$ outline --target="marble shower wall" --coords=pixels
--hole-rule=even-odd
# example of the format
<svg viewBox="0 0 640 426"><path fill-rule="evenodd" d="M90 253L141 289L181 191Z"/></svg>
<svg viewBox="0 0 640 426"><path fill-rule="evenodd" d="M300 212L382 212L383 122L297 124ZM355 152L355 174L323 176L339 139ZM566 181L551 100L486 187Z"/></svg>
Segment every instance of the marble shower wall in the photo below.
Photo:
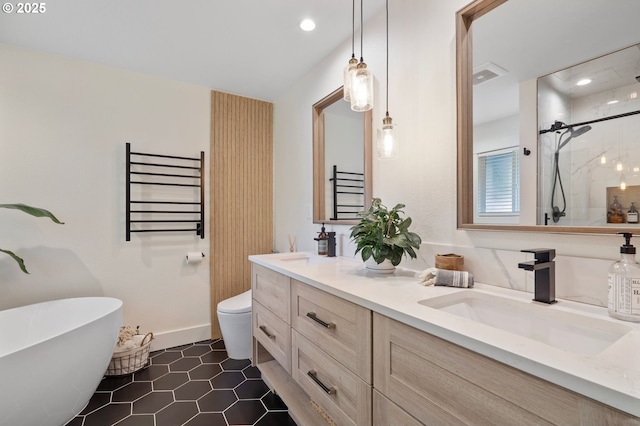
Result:
<svg viewBox="0 0 640 426"><path fill-rule="evenodd" d="M572 140L560 151L559 162L567 203L566 217L561 219L558 225L587 226L598 226L606 223L607 209L612 200L607 200L607 187L620 187L623 180L627 186L640 185L640 114L596 123L594 122L590 131ZM633 111L640 109L639 86L634 84L571 100L568 123L578 123ZM540 138L540 152L542 156L540 189L543 202L542 212L551 210L548 201L551 197L553 158L553 148L557 143L558 135L547 133ZM547 88L543 96L552 100L559 97ZM548 100L542 104L556 105L556 113L560 103ZM556 194L556 204L562 208L561 198ZM630 202L622 207L626 210L630 207ZM609 103L614 99L620 100L614 104ZM640 200L629 200L636 201L636 205L640 205ZM619 163L621 169L616 168Z"/></svg>

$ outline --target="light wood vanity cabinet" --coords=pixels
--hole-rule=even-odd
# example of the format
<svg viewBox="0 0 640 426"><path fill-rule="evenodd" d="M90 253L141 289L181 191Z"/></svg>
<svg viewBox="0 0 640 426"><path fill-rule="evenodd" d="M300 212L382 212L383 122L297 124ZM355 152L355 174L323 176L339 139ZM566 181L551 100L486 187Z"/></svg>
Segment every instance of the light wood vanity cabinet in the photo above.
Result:
<svg viewBox="0 0 640 426"><path fill-rule="evenodd" d="M371 425L372 407L372 314L370 310L302 283L257 264L253 264L253 363L261 370L264 381L280 395L289 408L291 417L301 426L334 424L339 425Z"/></svg>
<svg viewBox="0 0 640 426"><path fill-rule="evenodd" d="M374 313L374 385L376 389L411 415L425 424L452 425L610 425L640 425L640 419L621 412L511 367L384 316Z"/></svg>
<svg viewBox="0 0 640 426"><path fill-rule="evenodd" d="M259 368L267 385L278 393L287 405L291 416L299 426L331 425L386 426L452 425L594 425L640 425L640 419L632 416L422 331L269 269L253 263L253 364Z"/></svg>

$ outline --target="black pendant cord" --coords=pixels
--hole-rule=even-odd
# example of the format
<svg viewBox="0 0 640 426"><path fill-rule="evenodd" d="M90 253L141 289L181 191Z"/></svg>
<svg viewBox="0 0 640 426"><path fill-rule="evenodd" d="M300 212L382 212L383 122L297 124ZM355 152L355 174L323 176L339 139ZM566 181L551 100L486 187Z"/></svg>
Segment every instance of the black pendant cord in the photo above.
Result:
<svg viewBox="0 0 640 426"><path fill-rule="evenodd" d="M361 44L361 54L360 61L362 64L363 60L363 0L361 0L361 13L360 17L361 23Z"/></svg>
<svg viewBox="0 0 640 426"><path fill-rule="evenodd" d="M389 116L388 108L389 100L389 0L386 0L386 116Z"/></svg>
<svg viewBox="0 0 640 426"><path fill-rule="evenodd" d="M352 58L355 58L355 0L352 0Z"/></svg>

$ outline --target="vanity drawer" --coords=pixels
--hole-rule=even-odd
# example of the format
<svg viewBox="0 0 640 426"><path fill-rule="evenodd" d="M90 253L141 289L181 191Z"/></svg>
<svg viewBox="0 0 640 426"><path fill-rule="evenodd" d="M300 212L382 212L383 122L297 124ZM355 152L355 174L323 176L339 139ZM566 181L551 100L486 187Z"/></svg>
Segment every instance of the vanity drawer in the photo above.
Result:
<svg viewBox="0 0 640 426"><path fill-rule="evenodd" d="M372 319L370 310L292 279L292 295L291 299L292 315L292 327L315 344L324 350L367 383L372 383L371 367L372 363Z"/></svg>
<svg viewBox="0 0 640 426"><path fill-rule="evenodd" d="M290 278L282 274L253 263L252 266L252 297L289 325L290 320Z"/></svg>
<svg viewBox="0 0 640 426"><path fill-rule="evenodd" d="M373 426L423 426L425 425L414 418L394 403L382 395L376 390L374 388L373 395Z"/></svg>
<svg viewBox="0 0 640 426"><path fill-rule="evenodd" d="M261 304L254 299L252 309L253 335L280 365L289 373L291 372L291 330L289 325Z"/></svg>
<svg viewBox="0 0 640 426"><path fill-rule="evenodd" d="M337 425L356 425L360 426L371 425L371 409L372 387L352 372L293 329L292 334L292 377L309 396Z"/></svg>

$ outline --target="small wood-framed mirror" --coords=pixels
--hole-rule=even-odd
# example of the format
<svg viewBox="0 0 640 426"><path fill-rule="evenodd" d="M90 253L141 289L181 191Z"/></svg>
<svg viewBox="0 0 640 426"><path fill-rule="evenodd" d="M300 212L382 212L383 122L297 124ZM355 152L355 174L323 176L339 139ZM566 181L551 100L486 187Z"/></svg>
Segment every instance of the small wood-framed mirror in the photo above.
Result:
<svg viewBox="0 0 640 426"><path fill-rule="evenodd" d="M372 112L355 112L350 109L350 103L343 101L343 88L341 87L313 105L313 223L353 224L358 220L356 213L369 207L371 200L372 150Z"/></svg>

